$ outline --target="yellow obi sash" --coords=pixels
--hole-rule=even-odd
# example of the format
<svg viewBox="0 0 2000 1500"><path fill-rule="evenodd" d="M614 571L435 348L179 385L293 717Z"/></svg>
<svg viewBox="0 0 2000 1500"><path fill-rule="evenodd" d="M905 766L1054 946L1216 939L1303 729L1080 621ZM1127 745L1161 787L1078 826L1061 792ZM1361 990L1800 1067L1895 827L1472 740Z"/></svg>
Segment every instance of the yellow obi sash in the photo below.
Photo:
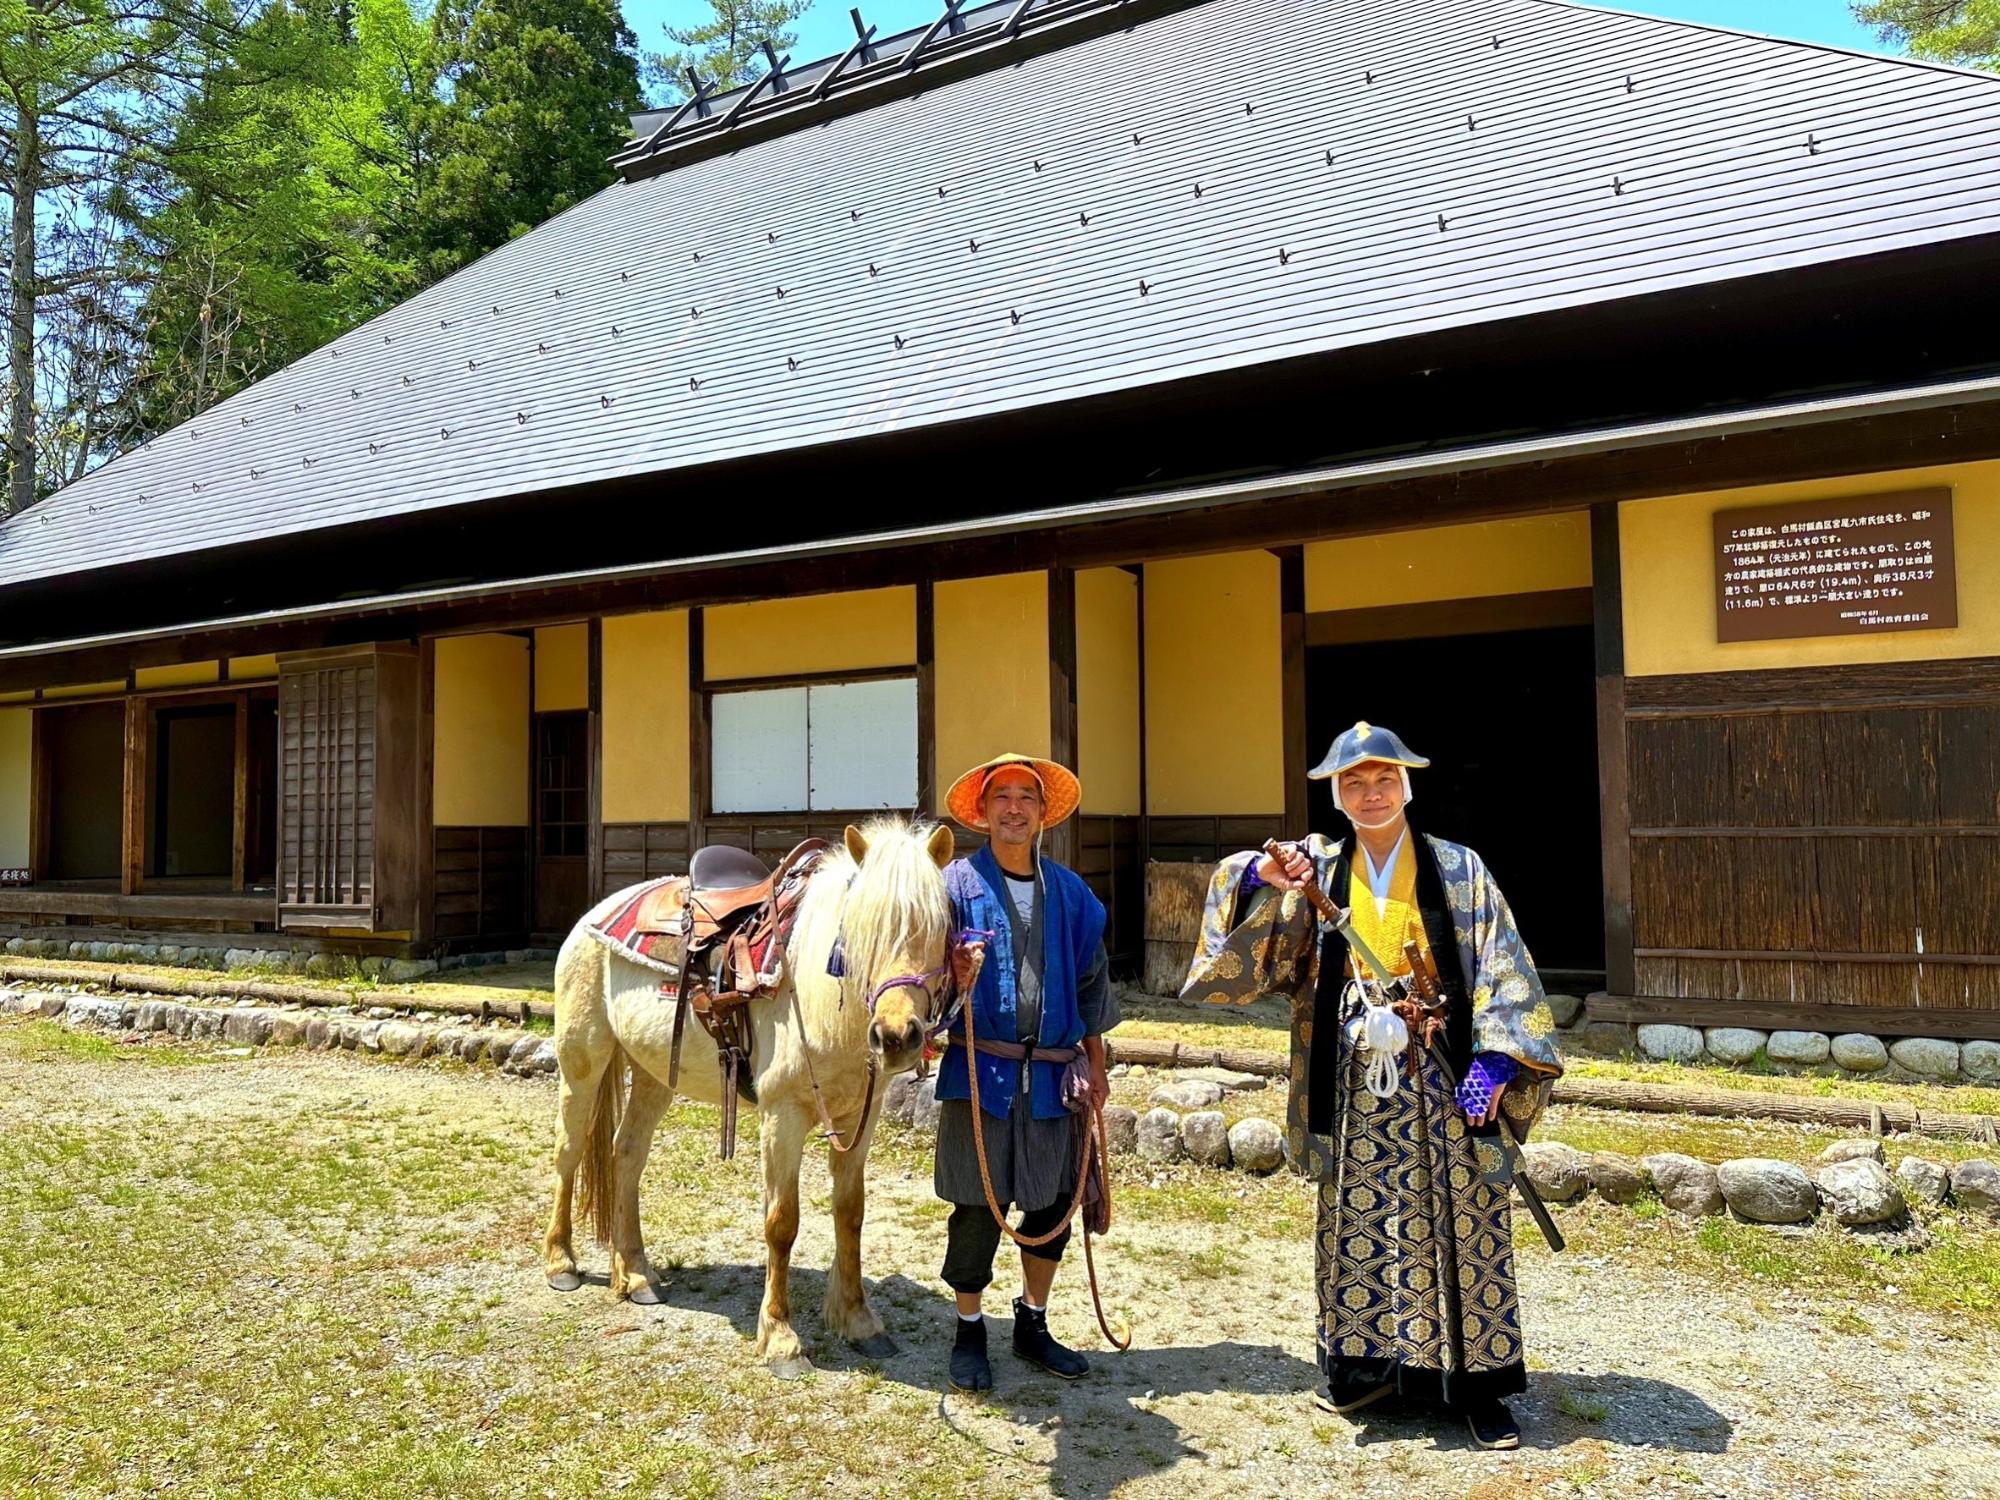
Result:
<svg viewBox="0 0 2000 1500"><path fill-rule="evenodd" d="M1350 858L1350 880L1347 894L1351 922L1357 934L1395 977L1410 972L1403 945L1412 940L1426 956L1430 953L1416 894L1416 850L1406 844L1398 856L1387 899L1379 907L1368 880L1366 852L1356 843ZM1349 974L1355 969L1350 955Z"/></svg>

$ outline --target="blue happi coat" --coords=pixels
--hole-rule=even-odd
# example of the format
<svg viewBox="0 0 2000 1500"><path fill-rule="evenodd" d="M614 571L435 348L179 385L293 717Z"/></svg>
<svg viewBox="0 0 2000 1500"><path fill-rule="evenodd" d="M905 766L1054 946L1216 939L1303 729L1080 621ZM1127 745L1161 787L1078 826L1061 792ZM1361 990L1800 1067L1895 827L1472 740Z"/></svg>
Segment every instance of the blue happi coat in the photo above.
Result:
<svg viewBox="0 0 2000 1500"><path fill-rule="evenodd" d="M1084 1036L1077 986L1093 965L1106 926L1106 909L1080 876L1047 858L1040 862L1043 884L1043 1002L1038 1044L1045 1048L1076 1047ZM985 961L970 999L979 1038L1017 1042L1017 994L1012 925L1016 912L1004 888L1006 879L989 844L969 859L955 860L944 873L957 927L995 934L986 944ZM1017 1063L983 1055L978 1060L981 1105L988 1115L1004 1118L1009 1112L1018 1079ZM1034 1118L1058 1118L1068 1113L1060 1097L1061 1066L1053 1063L1032 1062L1031 1101ZM965 1047L947 1048L939 1069L937 1097L946 1101L971 1098ZM964 1038L963 1019L951 1026L952 1037Z"/></svg>

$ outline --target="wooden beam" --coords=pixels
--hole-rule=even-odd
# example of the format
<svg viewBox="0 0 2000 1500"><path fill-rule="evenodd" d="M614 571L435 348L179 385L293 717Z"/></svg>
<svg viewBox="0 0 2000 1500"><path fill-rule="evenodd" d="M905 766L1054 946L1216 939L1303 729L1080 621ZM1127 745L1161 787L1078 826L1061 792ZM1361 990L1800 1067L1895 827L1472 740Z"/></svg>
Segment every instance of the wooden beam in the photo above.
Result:
<svg viewBox="0 0 2000 1500"><path fill-rule="evenodd" d="M239 892L247 888L249 785L250 766L249 727L249 695L240 693L236 696L234 723L234 763L232 813L232 863L231 888Z"/></svg>
<svg viewBox="0 0 2000 1500"><path fill-rule="evenodd" d="M587 901L593 906L604 894L604 865L602 799L603 732L603 637L601 617L593 616L587 623L586 649L587 677Z"/></svg>
<svg viewBox="0 0 2000 1500"><path fill-rule="evenodd" d="M121 834L120 893L133 896L143 888L145 872L147 792L146 783L150 757L150 707L144 700L136 697L126 700L125 713Z"/></svg>
<svg viewBox="0 0 2000 1500"><path fill-rule="evenodd" d="M1592 589L1578 588L1305 614L1305 644L1315 647L1430 638L1593 624L1594 615Z"/></svg>
<svg viewBox="0 0 2000 1500"><path fill-rule="evenodd" d="M704 845L711 780L711 752L707 693L705 679L705 620L702 608L693 608L688 611L688 676L690 700L689 711L689 856Z"/></svg>
<svg viewBox="0 0 2000 1500"><path fill-rule="evenodd" d="M1137 659L1139 698L1138 710L1139 770L1138 856L1141 875L1141 891L1139 896L1143 910L1145 869L1151 858L1151 820L1149 783L1148 698L1146 637L1146 585L1145 570L1142 564L1134 570L1137 576L1136 604L1138 631Z"/></svg>
<svg viewBox="0 0 2000 1500"><path fill-rule="evenodd" d="M1592 579L1602 892L1607 988L1625 994L1636 988L1632 896L1629 766L1625 690L1622 597L1622 555L1617 504L1599 504L1591 510Z"/></svg>
<svg viewBox="0 0 2000 1500"><path fill-rule="evenodd" d="M426 637L418 643L416 711L414 729L414 783L412 794L416 817L416 891L412 939L421 943L434 939L436 926L435 731L436 703L436 640Z"/></svg>
<svg viewBox="0 0 2000 1500"><path fill-rule="evenodd" d="M1047 610L1050 663L1050 730L1051 758L1072 770L1078 769L1077 630L1075 570L1065 566L1052 566L1047 573ZM1077 820L1074 816L1048 833L1044 846L1057 862L1074 869L1080 846Z"/></svg>
<svg viewBox="0 0 2000 1500"><path fill-rule="evenodd" d="M916 622L918 761L917 810L921 816L942 817L937 771L935 652L935 590L931 579L921 579L916 585Z"/></svg>
<svg viewBox="0 0 2000 1500"><path fill-rule="evenodd" d="M1305 563L1303 546L1279 548L1281 628L1281 721L1285 809L1283 836L1302 840L1309 831L1308 772L1306 652L1307 627Z"/></svg>

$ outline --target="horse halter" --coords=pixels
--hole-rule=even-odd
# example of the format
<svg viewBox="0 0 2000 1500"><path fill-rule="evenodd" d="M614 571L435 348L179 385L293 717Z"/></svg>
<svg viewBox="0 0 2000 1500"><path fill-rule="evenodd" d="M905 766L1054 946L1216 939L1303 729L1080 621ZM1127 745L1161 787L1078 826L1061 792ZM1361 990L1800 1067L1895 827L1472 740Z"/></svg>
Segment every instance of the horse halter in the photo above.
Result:
<svg viewBox="0 0 2000 1500"><path fill-rule="evenodd" d="M893 977L878 984L868 996L867 1005L870 1015L874 1013L881 998L892 990L903 988L920 990L931 1000L934 1011L938 996L932 986L935 981L945 975L949 969L949 961L922 974L910 974Z"/></svg>

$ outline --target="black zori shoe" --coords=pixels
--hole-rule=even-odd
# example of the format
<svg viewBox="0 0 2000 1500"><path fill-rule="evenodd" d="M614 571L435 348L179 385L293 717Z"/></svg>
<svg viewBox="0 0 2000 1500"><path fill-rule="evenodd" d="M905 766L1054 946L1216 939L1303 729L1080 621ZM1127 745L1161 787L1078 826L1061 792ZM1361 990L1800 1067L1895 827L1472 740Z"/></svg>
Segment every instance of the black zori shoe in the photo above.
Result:
<svg viewBox="0 0 2000 1500"><path fill-rule="evenodd" d="M1368 1407L1392 1394L1393 1384L1378 1377L1348 1373L1330 1380L1324 1388L1314 1393L1313 1403L1321 1410L1336 1414L1346 1414Z"/></svg>
<svg viewBox="0 0 2000 1500"><path fill-rule="evenodd" d="M1032 1309L1019 1297L1013 1303L1014 1320L1013 1348L1016 1355L1064 1379L1076 1380L1089 1371L1089 1363L1083 1356L1059 1343L1048 1331L1046 1310Z"/></svg>
<svg viewBox="0 0 2000 1500"><path fill-rule="evenodd" d="M987 1391L992 1388L993 1378L987 1351L986 1323L982 1319L957 1319L957 1331L950 1359L949 1378L953 1388L962 1391Z"/></svg>
<svg viewBox="0 0 2000 1500"><path fill-rule="evenodd" d="M1483 1449L1517 1449L1520 1445L1520 1428L1508 1407L1497 1398L1470 1405L1465 1414L1468 1427L1475 1442Z"/></svg>

